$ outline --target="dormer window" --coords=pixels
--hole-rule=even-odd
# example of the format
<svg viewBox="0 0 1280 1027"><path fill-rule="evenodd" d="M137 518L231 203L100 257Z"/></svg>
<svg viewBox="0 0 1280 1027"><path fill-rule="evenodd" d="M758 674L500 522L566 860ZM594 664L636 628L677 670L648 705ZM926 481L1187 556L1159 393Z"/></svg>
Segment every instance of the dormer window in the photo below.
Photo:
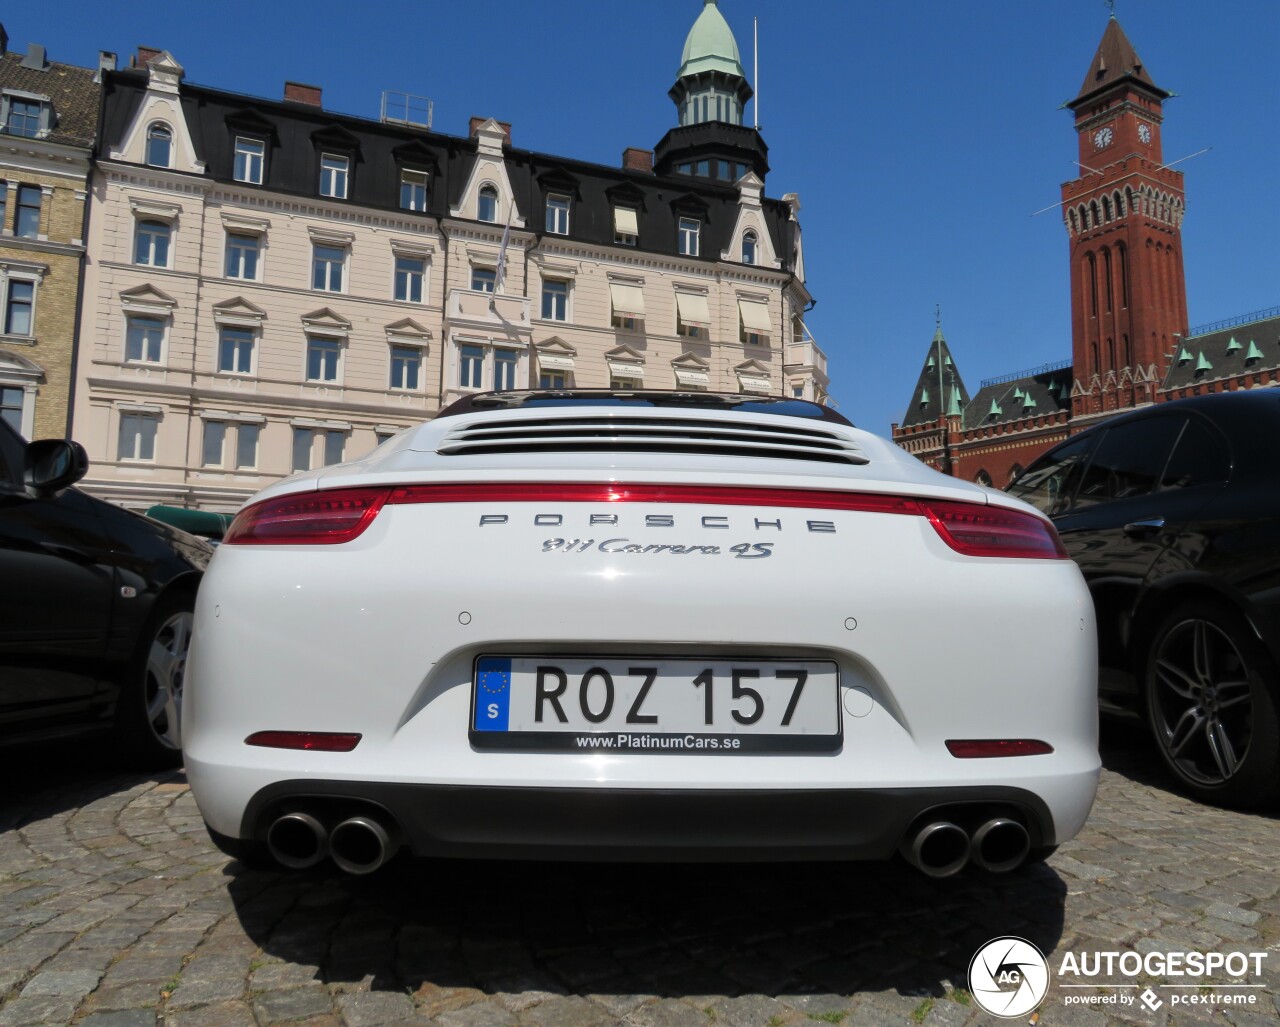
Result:
<svg viewBox="0 0 1280 1027"><path fill-rule="evenodd" d="M428 177L427 172L405 169L401 173L400 196L400 209L418 212L424 212L427 207L427 197Z"/></svg>
<svg viewBox="0 0 1280 1027"><path fill-rule="evenodd" d="M477 214L478 220L493 223L498 221L498 192L492 185L485 185L480 190L478 200L478 210Z"/></svg>
<svg viewBox="0 0 1280 1027"><path fill-rule="evenodd" d="M550 195L547 200L546 213L546 231L551 234L568 235L569 231L570 198L562 195Z"/></svg>
<svg viewBox="0 0 1280 1027"><path fill-rule="evenodd" d="M52 109L49 100L34 96L5 93L3 97L3 107L2 120L5 132L11 135L32 138L36 138L47 134L52 125Z"/></svg>
<svg viewBox="0 0 1280 1027"><path fill-rule="evenodd" d="M746 264L753 265L757 262L757 252L758 238L754 231L749 230L744 233L742 247L742 263Z"/></svg>
<svg viewBox="0 0 1280 1027"><path fill-rule="evenodd" d="M171 168L172 154L172 131L166 126L159 123L150 125L147 135L145 160L148 165L164 168Z"/></svg>
<svg viewBox="0 0 1280 1027"><path fill-rule="evenodd" d="M638 213L636 209L625 207L615 207L613 212L614 216L614 242L619 245L634 246L638 245Z"/></svg>
<svg viewBox="0 0 1280 1027"><path fill-rule="evenodd" d="M346 199L348 190L349 161L347 157L328 154L322 154L319 192L321 196L342 199Z"/></svg>
<svg viewBox="0 0 1280 1027"><path fill-rule="evenodd" d="M699 254L700 223L696 218L680 217L678 225L678 251L680 255L695 257Z"/></svg>
<svg viewBox="0 0 1280 1027"><path fill-rule="evenodd" d="M261 185L264 179L265 143L261 140L238 136L235 141L235 151L233 176L236 181L257 185Z"/></svg>

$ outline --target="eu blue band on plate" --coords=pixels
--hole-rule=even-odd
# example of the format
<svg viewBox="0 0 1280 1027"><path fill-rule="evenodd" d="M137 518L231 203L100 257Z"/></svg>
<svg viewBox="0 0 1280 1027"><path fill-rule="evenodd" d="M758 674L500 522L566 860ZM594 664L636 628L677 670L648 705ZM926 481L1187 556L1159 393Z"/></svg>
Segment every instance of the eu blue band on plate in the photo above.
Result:
<svg viewBox="0 0 1280 1027"><path fill-rule="evenodd" d="M483 658L478 661L476 668L476 692L474 722L474 731L507 731L511 685L511 659Z"/></svg>

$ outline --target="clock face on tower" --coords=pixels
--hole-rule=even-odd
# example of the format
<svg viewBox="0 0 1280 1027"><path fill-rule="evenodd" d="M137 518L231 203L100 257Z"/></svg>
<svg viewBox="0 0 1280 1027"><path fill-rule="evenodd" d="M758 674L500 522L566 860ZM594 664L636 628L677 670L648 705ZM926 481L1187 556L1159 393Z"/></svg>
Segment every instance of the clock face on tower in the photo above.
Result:
<svg viewBox="0 0 1280 1027"><path fill-rule="evenodd" d="M1097 130L1092 137L1096 148L1100 149L1110 145L1113 139L1113 131L1111 127L1104 127Z"/></svg>
<svg viewBox="0 0 1280 1027"><path fill-rule="evenodd" d="M1138 127L1138 135L1141 142L1145 144L1149 143L1151 140L1152 134L1150 126L1144 123L1140 123Z"/></svg>

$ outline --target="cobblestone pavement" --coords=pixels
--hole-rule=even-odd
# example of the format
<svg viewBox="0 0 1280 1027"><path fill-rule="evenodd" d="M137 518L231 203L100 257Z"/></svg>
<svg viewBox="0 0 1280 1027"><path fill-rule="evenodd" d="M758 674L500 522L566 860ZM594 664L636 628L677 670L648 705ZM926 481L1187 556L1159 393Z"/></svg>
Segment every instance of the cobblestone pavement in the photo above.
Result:
<svg viewBox="0 0 1280 1027"><path fill-rule="evenodd" d="M1002 1022L982 1012L965 988L968 963L979 945L998 935L1022 935L1046 952L1054 976L1039 1024L1275 1023L1280 1017L1280 820L1201 807L1167 790L1145 739L1131 729L1111 729L1105 737L1103 786L1086 831L1043 865L1000 878L967 875L936 882L898 865L612 866L396 861L371 878L345 878L336 871L288 874L247 870L211 848L182 774L147 778L8 757L0 768L6 787L0 801L0 1027L77 1023L90 1027L310 1024L354 1027L427 1022L446 1027L624 1025L969 1024ZM1140 978L1163 1006L1065 1004L1066 997L1138 998L1139 989L1066 989L1058 967L1067 952L1213 950L1268 951L1261 975L1229 982L1233 989L1167 987L1180 979ZM1254 1000L1244 1006L1178 1005L1174 998L1220 1001L1222 994Z"/></svg>

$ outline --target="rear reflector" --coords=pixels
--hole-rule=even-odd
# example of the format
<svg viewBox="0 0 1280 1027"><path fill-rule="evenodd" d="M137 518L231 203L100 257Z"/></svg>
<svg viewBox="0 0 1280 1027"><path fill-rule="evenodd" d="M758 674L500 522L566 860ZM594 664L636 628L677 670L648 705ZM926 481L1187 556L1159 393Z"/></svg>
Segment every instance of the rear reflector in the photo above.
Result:
<svg viewBox="0 0 1280 1027"><path fill-rule="evenodd" d="M1043 741L1031 739L1014 739L1010 740L949 740L945 743L952 756L959 758L983 758L1025 756L1051 754L1054 750L1051 745Z"/></svg>
<svg viewBox="0 0 1280 1027"><path fill-rule="evenodd" d="M337 544L353 540L369 526L383 505L544 502L684 504L825 510L924 516L945 544L966 556L1050 559L1068 559L1052 525L1035 514L994 506L862 492L679 484L483 482L353 488L294 494L248 506L237 515L222 544Z"/></svg>
<svg viewBox="0 0 1280 1027"><path fill-rule="evenodd" d="M357 733L335 733L284 731L262 731L252 734L244 740L246 745L287 749L332 752L350 752L355 748L362 736Z"/></svg>

